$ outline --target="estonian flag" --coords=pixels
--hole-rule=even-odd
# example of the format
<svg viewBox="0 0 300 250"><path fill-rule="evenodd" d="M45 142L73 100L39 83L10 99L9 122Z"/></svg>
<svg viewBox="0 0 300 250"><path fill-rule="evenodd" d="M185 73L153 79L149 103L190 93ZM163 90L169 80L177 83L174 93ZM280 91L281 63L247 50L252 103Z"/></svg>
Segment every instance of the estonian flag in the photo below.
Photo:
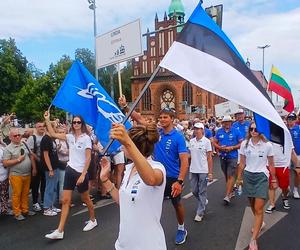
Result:
<svg viewBox="0 0 300 250"><path fill-rule="evenodd" d="M192 83L206 90L233 101L255 112L255 118L257 127L259 131L265 134L270 140L284 145L286 155L289 159L293 143L288 129L275 109L267 93L257 79L246 65L243 59L233 44L223 31L219 27L207 14L199 3L180 34L177 40L172 45L160 64L160 66L173 72Z"/></svg>

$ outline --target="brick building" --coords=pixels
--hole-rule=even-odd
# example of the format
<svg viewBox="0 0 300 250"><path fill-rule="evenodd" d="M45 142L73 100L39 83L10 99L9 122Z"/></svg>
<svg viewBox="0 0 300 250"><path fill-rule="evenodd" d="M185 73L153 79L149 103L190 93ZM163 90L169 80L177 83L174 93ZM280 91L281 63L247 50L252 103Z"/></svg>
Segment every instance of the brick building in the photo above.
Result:
<svg viewBox="0 0 300 250"><path fill-rule="evenodd" d="M176 110L179 119L186 119L192 117L208 117L214 114L214 105L225 101L226 100L206 91L190 83L169 71L161 69L144 95L136 110L147 116L157 116L160 110L165 107L170 107ZM157 13L154 20L156 32L150 33L148 28L146 37L147 47L142 56L133 60L133 73L131 89L132 89L132 100L135 100L154 71L182 29L184 22L185 15L183 6L181 0L172 0L167 15L166 11L162 21L159 21Z"/></svg>

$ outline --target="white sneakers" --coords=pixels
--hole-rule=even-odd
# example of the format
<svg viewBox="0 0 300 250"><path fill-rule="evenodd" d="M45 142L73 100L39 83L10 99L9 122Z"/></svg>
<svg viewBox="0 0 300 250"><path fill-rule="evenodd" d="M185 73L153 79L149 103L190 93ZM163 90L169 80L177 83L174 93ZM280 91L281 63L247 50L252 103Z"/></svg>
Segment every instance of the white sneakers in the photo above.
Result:
<svg viewBox="0 0 300 250"><path fill-rule="evenodd" d="M63 239L64 235L64 232L59 232L59 230L57 229L52 232L53 233L47 234L45 236L45 238L50 239Z"/></svg>
<svg viewBox="0 0 300 250"><path fill-rule="evenodd" d="M50 208L45 210L44 209L43 215L48 216L56 216L57 214L57 212L56 212Z"/></svg>
<svg viewBox="0 0 300 250"><path fill-rule="evenodd" d="M39 203L35 203L35 205L34 203L32 207L33 211L37 212L41 211L41 207L40 207Z"/></svg>
<svg viewBox="0 0 300 250"><path fill-rule="evenodd" d="M230 203L230 197L229 196L225 196L223 200L224 200L224 204L227 205Z"/></svg>
<svg viewBox="0 0 300 250"><path fill-rule="evenodd" d="M53 233L47 234L46 233L45 238L50 239L56 240L59 239L63 239L64 235L64 232L61 232L57 229L52 232ZM83 229L84 232L90 231L91 230L97 226L98 224L97 225L97 220L95 219L94 221L90 220L88 221L86 225Z"/></svg>
<svg viewBox="0 0 300 250"><path fill-rule="evenodd" d="M197 214L196 215L194 219L194 221L199 222L201 222L203 220L203 216L201 216Z"/></svg>
<svg viewBox="0 0 300 250"><path fill-rule="evenodd" d="M293 197L296 199L300 199L300 194L299 196L298 188L294 188L293 193Z"/></svg>
<svg viewBox="0 0 300 250"><path fill-rule="evenodd" d="M62 210L53 206L51 209L53 211L57 213L60 213L61 211Z"/></svg>
<svg viewBox="0 0 300 250"><path fill-rule="evenodd" d="M97 222L97 221L95 218L94 220L95 221L89 220L86 225L83 229L84 232L86 232L91 230L98 225Z"/></svg>

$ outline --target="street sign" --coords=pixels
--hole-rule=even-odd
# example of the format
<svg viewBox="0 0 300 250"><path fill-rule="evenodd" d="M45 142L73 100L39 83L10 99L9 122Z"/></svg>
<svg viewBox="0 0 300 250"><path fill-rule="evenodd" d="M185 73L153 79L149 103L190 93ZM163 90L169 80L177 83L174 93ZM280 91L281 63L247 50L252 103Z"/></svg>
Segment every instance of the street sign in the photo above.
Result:
<svg viewBox="0 0 300 250"><path fill-rule="evenodd" d="M96 37L96 64L98 69L104 67L115 64L120 63L139 56L142 55L141 27L140 19L120 27L102 35Z"/></svg>
<svg viewBox="0 0 300 250"><path fill-rule="evenodd" d="M218 104L215 105L215 112L217 117L222 117L222 116L235 114L238 110L239 109L239 105L231 101L226 101L228 102L225 102Z"/></svg>

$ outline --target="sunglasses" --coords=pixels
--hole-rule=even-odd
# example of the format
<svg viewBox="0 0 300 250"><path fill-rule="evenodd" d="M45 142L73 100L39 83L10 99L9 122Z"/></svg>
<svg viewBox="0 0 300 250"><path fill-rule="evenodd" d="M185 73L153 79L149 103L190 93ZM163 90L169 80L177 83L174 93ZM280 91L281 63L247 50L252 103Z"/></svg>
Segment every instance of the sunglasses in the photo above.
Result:
<svg viewBox="0 0 300 250"><path fill-rule="evenodd" d="M20 135L22 134L17 134L12 136L15 138L22 136Z"/></svg>
<svg viewBox="0 0 300 250"><path fill-rule="evenodd" d="M75 125L76 124L82 124L82 122L80 121L74 121L71 123Z"/></svg>
<svg viewBox="0 0 300 250"><path fill-rule="evenodd" d="M257 132L257 129L253 127L250 127L249 130L251 132Z"/></svg>

